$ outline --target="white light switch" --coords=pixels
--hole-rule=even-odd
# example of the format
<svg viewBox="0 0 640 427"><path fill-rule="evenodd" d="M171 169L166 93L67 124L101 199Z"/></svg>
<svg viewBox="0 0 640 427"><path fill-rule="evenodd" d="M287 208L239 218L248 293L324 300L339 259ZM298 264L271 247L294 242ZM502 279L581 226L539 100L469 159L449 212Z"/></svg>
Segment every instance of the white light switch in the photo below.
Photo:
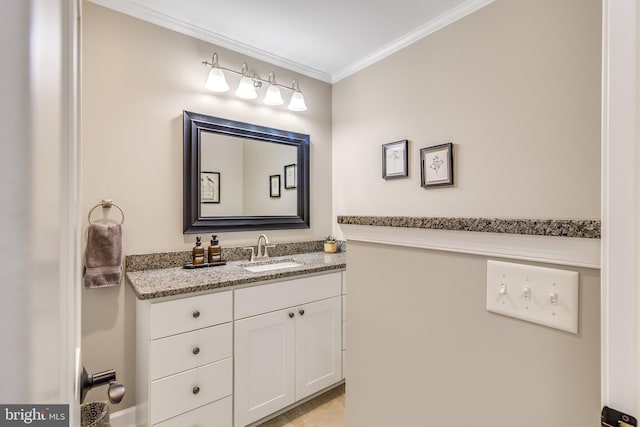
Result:
<svg viewBox="0 0 640 427"><path fill-rule="evenodd" d="M486 307L488 311L567 331L574 333L578 333L578 299L579 277L577 272L489 260L487 264L487 294Z"/></svg>

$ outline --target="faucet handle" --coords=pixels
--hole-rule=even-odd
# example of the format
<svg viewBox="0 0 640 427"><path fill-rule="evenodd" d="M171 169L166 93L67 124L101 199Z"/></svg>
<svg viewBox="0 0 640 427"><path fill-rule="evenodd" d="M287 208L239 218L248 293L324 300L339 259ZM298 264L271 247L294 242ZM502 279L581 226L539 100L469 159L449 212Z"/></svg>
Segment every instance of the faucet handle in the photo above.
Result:
<svg viewBox="0 0 640 427"><path fill-rule="evenodd" d="M276 244L268 244L264 246L264 256L265 258L269 256L268 253L268 248L275 248L276 246Z"/></svg>
<svg viewBox="0 0 640 427"><path fill-rule="evenodd" d="M244 247L241 249L246 250L251 250L251 257L250 261L252 262L255 261L255 256L254 247Z"/></svg>

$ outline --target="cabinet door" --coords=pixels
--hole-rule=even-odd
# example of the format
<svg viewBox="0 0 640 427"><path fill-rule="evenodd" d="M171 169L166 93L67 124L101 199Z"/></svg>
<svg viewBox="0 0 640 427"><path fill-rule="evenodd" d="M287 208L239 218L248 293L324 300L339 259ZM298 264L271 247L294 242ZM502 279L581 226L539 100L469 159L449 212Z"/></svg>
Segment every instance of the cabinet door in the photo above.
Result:
<svg viewBox="0 0 640 427"><path fill-rule="evenodd" d="M294 402L294 330L295 318L293 309L287 309L235 321L235 340L234 347L235 369L234 410L236 427L245 426L278 410Z"/></svg>
<svg viewBox="0 0 640 427"><path fill-rule="evenodd" d="M342 343L341 296L328 299L307 304L296 308L295 349L296 364L295 397L297 401L342 380Z"/></svg>

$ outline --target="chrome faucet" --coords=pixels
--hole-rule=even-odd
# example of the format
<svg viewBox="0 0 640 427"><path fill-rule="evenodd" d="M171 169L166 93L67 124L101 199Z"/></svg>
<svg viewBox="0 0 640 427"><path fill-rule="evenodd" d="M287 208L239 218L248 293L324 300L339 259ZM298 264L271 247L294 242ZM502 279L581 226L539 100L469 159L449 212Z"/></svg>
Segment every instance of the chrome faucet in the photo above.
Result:
<svg viewBox="0 0 640 427"><path fill-rule="evenodd" d="M257 253L254 253L254 247L244 247L243 249L247 250L251 250L251 262L266 260L269 258L268 252L268 248L273 248L277 245L269 244L268 238L265 234L261 234L258 238L257 245Z"/></svg>

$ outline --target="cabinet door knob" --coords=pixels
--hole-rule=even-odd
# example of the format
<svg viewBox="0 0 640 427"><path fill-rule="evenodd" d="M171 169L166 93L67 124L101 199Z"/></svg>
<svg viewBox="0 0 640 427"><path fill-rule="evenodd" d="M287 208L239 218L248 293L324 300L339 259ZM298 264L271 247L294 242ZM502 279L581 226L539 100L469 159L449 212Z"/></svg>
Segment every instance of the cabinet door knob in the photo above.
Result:
<svg viewBox="0 0 640 427"><path fill-rule="evenodd" d="M200 390L199 386L194 386L192 390L192 391L194 395L199 393L200 391Z"/></svg>
<svg viewBox="0 0 640 427"><path fill-rule="evenodd" d="M200 348L196 346L197 347L195 347L192 349L192 353L195 355L199 354L200 350Z"/></svg>
<svg viewBox="0 0 640 427"><path fill-rule="evenodd" d="M296 315L292 312L291 312L287 314L290 316L288 317L292 318Z"/></svg>
<svg viewBox="0 0 640 427"><path fill-rule="evenodd" d="M197 318L195 319L199 318L200 314L201 313L197 310L195 311L194 311L192 315L193 315L193 318Z"/></svg>
<svg viewBox="0 0 640 427"><path fill-rule="evenodd" d="M305 314L305 313L304 309L300 309L299 312L299 313L301 316Z"/></svg>

